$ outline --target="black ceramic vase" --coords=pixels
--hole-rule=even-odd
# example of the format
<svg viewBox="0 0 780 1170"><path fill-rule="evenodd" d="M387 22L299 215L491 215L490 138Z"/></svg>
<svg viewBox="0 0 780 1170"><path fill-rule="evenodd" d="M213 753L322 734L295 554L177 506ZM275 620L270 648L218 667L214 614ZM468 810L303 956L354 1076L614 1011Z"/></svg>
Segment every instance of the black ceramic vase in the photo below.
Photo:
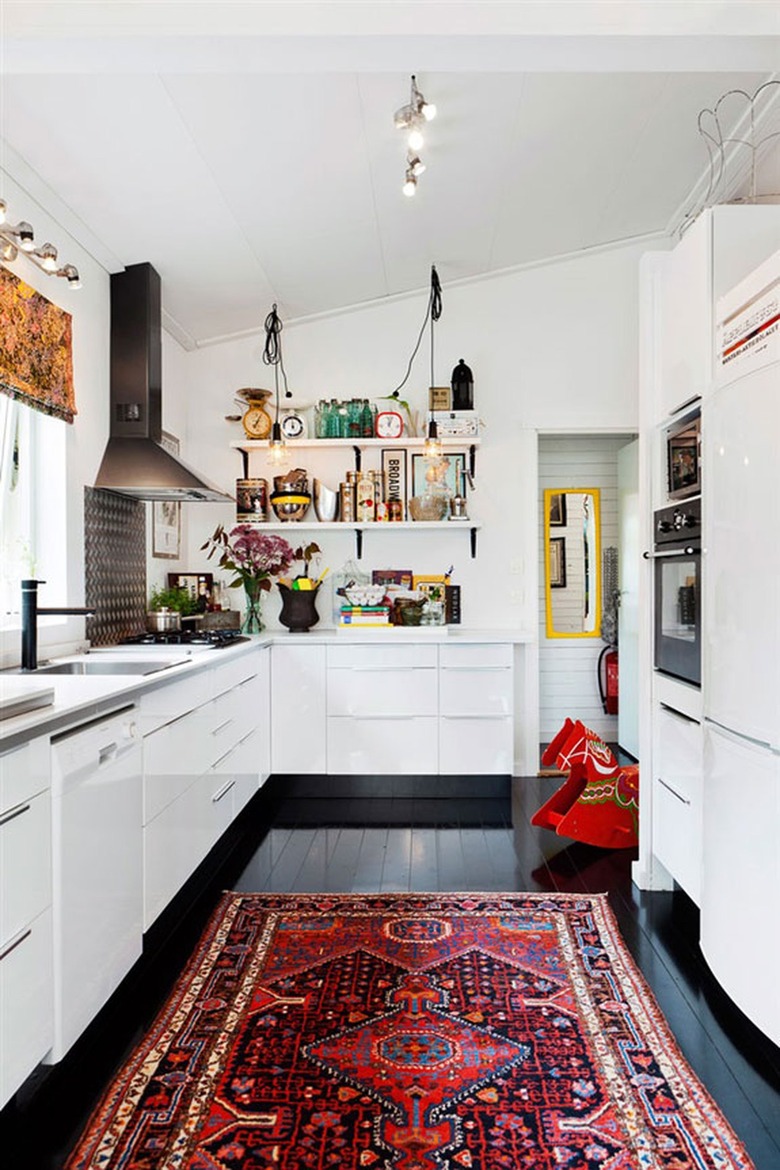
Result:
<svg viewBox="0 0 780 1170"><path fill-rule="evenodd" d="M279 621L292 632L306 632L320 620L315 605L318 589L302 590L293 590L278 582L278 586L282 599L282 606Z"/></svg>

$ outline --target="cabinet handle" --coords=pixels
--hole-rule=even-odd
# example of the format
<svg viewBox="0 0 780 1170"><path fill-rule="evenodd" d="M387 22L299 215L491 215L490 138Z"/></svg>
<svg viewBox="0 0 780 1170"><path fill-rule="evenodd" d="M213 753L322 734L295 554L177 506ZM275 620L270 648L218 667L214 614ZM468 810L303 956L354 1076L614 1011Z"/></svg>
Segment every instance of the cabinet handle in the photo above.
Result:
<svg viewBox="0 0 780 1170"><path fill-rule="evenodd" d="M0 818L0 828L30 809L30 804L26 804L6 814Z"/></svg>
<svg viewBox="0 0 780 1170"><path fill-rule="evenodd" d="M700 720L676 709L663 702L660 702L661 709L678 719L686 723L700 726Z"/></svg>
<svg viewBox="0 0 780 1170"><path fill-rule="evenodd" d="M231 779L219 790L211 797L213 804L218 802L235 786L235 779Z"/></svg>
<svg viewBox="0 0 780 1170"><path fill-rule="evenodd" d="M701 394L695 394L682 402L669 412L669 416L672 417L688 407L701 400Z"/></svg>
<svg viewBox="0 0 780 1170"><path fill-rule="evenodd" d="M471 666L465 665L459 666L443 666L442 671L461 672L488 672L509 671L511 668L507 665L475 665Z"/></svg>
<svg viewBox="0 0 780 1170"><path fill-rule="evenodd" d="M28 928L17 938L6 947L0 954L0 961L4 960L9 955L23 942L32 935L32 928Z"/></svg>
<svg viewBox="0 0 780 1170"><path fill-rule="evenodd" d="M674 789L661 778L657 777L657 782L662 786L678 800L683 804L687 806L691 806L691 801L683 797Z"/></svg>
<svg viewBox="0 0 780 1170"><path fill-rule="evenodd" d="M227 720L216 728L211 731L212 736L216 736L220 734L234 722L232 718Z"/></svg>
<svg viewBox="0 0 780 1170"><path fill-rule="evenodd" d="M479 714L467 713L450 715L444 714L440 717L449 720L505 720L509 718L508 714L492 713Z"/></svg>
<svg viewBox="0 0 780 1170"><path fill-rule="evenodd" d="M418 718L418 716L402 714L384 714L378 713L376 714L355 714L348 717L361 721L370 720L395 721L409 721Z"/></svg>

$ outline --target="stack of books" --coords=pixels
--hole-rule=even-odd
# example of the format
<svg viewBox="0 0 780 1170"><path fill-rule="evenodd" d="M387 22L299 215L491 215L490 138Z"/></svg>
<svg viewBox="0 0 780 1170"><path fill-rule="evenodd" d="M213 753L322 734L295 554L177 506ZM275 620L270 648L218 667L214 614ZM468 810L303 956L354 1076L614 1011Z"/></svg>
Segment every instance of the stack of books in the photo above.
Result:
<svg viewBox="0 0 780 1170"><path fill-rule="evenodd" d="M340 626L387 626L391 625L390 616L390 606L385 604L377 605L355 606L343 606L340 610Z"/></svg>

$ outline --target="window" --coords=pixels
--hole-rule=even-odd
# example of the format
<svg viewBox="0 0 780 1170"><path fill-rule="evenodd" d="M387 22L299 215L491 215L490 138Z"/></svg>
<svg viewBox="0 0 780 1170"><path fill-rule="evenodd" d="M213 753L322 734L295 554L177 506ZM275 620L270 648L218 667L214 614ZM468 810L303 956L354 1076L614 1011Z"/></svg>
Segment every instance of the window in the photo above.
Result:
<svg viewBox="0 0 780 1170"><path fill-rule="evenodd" d="M18 628L21 592L20 581L27 577L40 577L46 580L53 598L64 594L66 554L65 539L65 427L61 420L51 418L0 393L0 628Z"/></svg>

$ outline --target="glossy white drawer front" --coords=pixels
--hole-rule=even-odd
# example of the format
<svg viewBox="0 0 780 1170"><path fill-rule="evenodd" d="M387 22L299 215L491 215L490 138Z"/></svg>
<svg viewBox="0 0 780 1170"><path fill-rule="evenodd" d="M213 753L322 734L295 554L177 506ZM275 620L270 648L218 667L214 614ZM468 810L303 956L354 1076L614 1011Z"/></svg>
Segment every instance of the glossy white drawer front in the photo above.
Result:
<svg viewBox="0 0 780 1170"><path fill-rule="evenodd" d="M416 667L382 665L328 670L327 694L329 716L387 716L406 715L435 716L438 708L438 677L437 670L422 666Z"/></svg>
<svg viewBox="0 0 780 1170"><path fill-rule="evenodd" d="M7 810L0 815L0 949L25 926L51 903L51 806L50 793L45 791Z"/></svg>
<svg viewBox="0 0 780 1170"><path fill-rule="evenodd" d="M201 711L193 711L143 739L144 770L143 791L143 823L147 824L192 784L194 778L206 771L212 762L211 751L213 746Z"/></svg>
<svg viewBox="0 0 780 1170"><path fill-rule="evenodd" d="M476 643L461 645L442 644L439 649L439 663L442 668L504 667L512 668L513 662L513 648L511 644L501 643Z"/></svg>
<svg viewBox="0 0 780 1170"><path fill-rule="evenodd" d="M475 774L511 774L513 765L513 723L511 718L503 716L490 717L478 716L443 716L439 721L439 771L443 774Z"/></svg>
<svg viewBox="0 0 780 1170"><path fill-rule="evenodd" d="M324 773L327 769L326 744L326 655L324 646L301 643L286 643L272 646L271 665L271 721L272 771L276 773Z"/></svg>
<svg viewBox="0 0 780 1170"><path fill-rule="evenodd" d="M513 670L503 667L469 667L461 669L445 668L440 671L440 711L443 716L472 715L511 715L513 710Z"/></svg>
<svg viewBox="0 0 780 1170"><path fill-rule="evenodd" d="M388 645L374 643L359 645L329 646L327 660L329 668L343 668L362 667L371 669L413 667L428 667L435 668L438 664L437 646L433 645L410 644L402 645Z"/></svg>
<svg viewBox="0 0 780 1170"><path fill-rule="evenodd" d="M235 687L244 681L257 674L259 665L259 651L254 651L240 656L227 662L218 663L212 672L213 695L216 696Z"/></svg>
<svg viewBox="0 0 780 1170"><path fill-rule="evenodd" d="M438 769L438 752L437 719L432 717L401 718L381 717L352 718L332 717L328 719L328 771L335 774L393 774L436 773Z"/></svg>
<svg viewBox="0 0 780 1170"><path fill-rule="evenodd" d="M211 673L204 670L141 695L138 707L140 724L143 735L182 716L209 701L213 696Z"/></svg>
<svg viewBox="0 0 780 1170"><path fill-rule="evenodd" d="M50 749L48 737L39 737L0 755L0 814L17 806L50 786Z"/></svg>
<svg viewBox="0 0 780 1170"><path fill-rule="evenodd" d="M701 724L665 706L660 706L657 716L654 776L698 810L701 806L703 751L703 732Z"/></svg>
<svg viewBox="0 0 780 1170"><path fill-rule="evenodd" d="M51 1048L53 1037L52 940L51 911L46 910L15 937L0 946L0 1109L4 1105Z"/></svg>
<svg viewBox="0 0 780 1170"><path fill-rule="evenodd" d="M700 905L701 889L701 809L662 780L656 777L653 786L653 853L696 904Z"/></svg>

